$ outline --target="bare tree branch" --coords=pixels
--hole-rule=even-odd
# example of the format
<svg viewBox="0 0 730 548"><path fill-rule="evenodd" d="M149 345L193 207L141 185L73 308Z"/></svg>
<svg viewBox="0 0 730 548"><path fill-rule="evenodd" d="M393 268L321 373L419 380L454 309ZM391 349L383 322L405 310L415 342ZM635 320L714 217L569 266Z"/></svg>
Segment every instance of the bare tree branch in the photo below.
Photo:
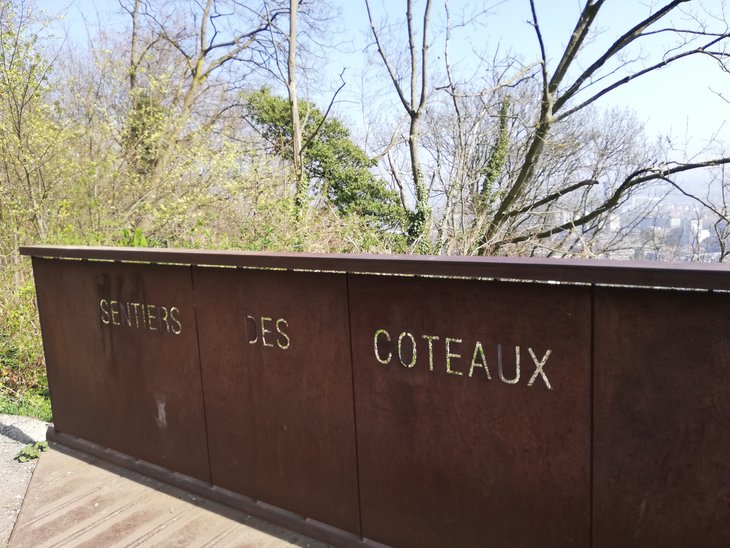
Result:
<svg viewBox="0 0 730 548"><path fill-rule="evenodd" d="M406 111L411 115L414 111L412 105L413 103L408 101L400 84L399 80L383 47L381 41L380 33L377 31L371 11L369 0L365 0L371 32L375 40L377 49L396 91L398 96Z"/></svg>
<svg viewBox="0 0 730 548"><path fill-rule="evenodd" d="M328 105L323 114L322 118L317 126L307 139L302 146L302 150L307 150L319 133L322 127L328 118L332 108L335 103L337 97L346 84L346 83L343 77L345 70L344 68L340 75L341 83L332 96Z"/></svg>
<svg viewBox="0 0 730 548"><path fill-rule="evenodd" d="M662 61L635 73L629 75L611 84L576 106L568 110L561 113L554 118L557 121L564 119L589 105L608 93L621 86L637 78L666 66L675 61L694 55L708 53L708 48L730 37L730 34L719 36L707 44L689 51L686 51L671 57L667 58ZM558 107L559 100L556 104L556 110ZM714 55L722 55L720 52Z"/></svg>
<svg viewBox="0 0 730 548"><path fill-rule="evenodd" d="M535 6L534 0L530 0L530 5L532 16L532 24L538 40L541 56L541 69L543 88L543 98L546 99L549 93L548 86L548 78L547 57L542 34L538 21Z"/></svg>
<svg viewBox="0 0 730 548"><path fill-rule="evenodd" d="M540 240L567 231L571 230L586 224L603 214L614 209L619 203L623 195L630 189L651 181L660 180L666 180L667 176L692 170L722 165L730 164L730 157L694 163L679 164L669 168L649 168L638 170L627 177L600 206L576 219L548 229L507 238L493 244L498 247L508 244L518 243L534 239Z"/></svg>
<svg viewBox="0 0 730 548"><path fill-rule="evenodd" d="M554 110L556 112L579 90L585 81L589 78L609 60L635 40L640 37L644 29L648 27L665 16L680 5L691 0L674 0L659 10L655 12L637 24L619 38L591 65L582 73L566 91L561 94L559 99L556 100Z"/></svg>
<svg viewBox="0 0 730 548"><path fill-rule="evenodd" d="M582 181L561 189L535 202L529 204L520 209L508 212L505 216L512 217L526 213L555 201L564 196L581 188L598 184L598 181L591 179Z"/></svg>
<svg viewBox="0 0 730 548"><path fill-rule="evenodd" d="M549 83L548 90L551 94L556 92L571 65L575 60L597 15L605 0L587 0L585 5L570 39L554 73Z"/></svg>
<svg viewBox="0 0 730 548"><path fill-rule="evenodd" d="M717 216L719 219L730 223L730 219L724 213L720 211L707 201L689 192L688 192L675 182L668 178L663 176L662 179L685 196L697 202Z"/></svg>

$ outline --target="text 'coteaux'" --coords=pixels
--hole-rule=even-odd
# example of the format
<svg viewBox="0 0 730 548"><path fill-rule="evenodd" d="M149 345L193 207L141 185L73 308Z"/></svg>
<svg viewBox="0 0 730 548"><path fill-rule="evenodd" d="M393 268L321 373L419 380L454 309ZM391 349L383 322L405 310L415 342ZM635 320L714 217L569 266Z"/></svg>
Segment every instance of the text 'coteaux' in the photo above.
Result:
<svg viewBox="0 0 730 548"><path fill-rule="evenodd" d="M446 337L428 334L417 336L405 331L396 336L384 329L378 329L374 332L373 345L375 358L380 364L387 365L397 363L408 369L414 368L420 363L427 362L427 368L431 373L436 369L444 370L448 374L472 378L479 375L488 381L493 379L489 363L496 364L497 377L505 384L518 384L521 378L521 358L522 350L520 346L506 347L499 343L486 345L477 340L472 343L465 342L462 338ZM545 371L546 364L553 351L548 348L540 359L531 346L526 349L534 369L527 381L527 386L532 386L539 378L548 389L552 390L552 386ZM514 360L507 361L505 355L508 349L514 348Z"/></svg>

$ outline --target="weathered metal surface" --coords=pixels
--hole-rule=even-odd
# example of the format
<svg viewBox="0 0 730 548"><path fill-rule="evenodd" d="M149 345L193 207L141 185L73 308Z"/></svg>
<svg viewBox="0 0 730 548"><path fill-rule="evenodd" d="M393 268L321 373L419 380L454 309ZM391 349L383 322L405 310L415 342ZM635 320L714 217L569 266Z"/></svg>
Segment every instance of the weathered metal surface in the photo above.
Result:
<svg viewBox="0 0 730 548"><path fill-rule="evenodd" d="M727 481L727 458L730 453L729 336L730 293L365 275L354 272L464 276L723 289L730 288L730 269L725 265L708 266L545 260L234 253L163 250L35 247L22 250L33 256L57 439L76 439L79 446L105 447L102 457L239 507L270 516L296 529L346 547L379 542L400 546L730 546L730 485ZM255 267L262 270L40 259L38 255ZM321 272L285 272L280 268Z"/></svg>
<svg viewBox="0 0 730 548"><path fill-rule="evenodd" d="M33 261L55 427L59 431L88 440L203 480L209 480L205 425L191 284L190 267L182 267L37 259Z"/></svg>
<svg viewBox="0 0 730 548"><path fill-rule="evenodd" d="M587 546L590 542L590 288L452 280L418 279L350 275L349 280L363 535L393 546L511 546ZM516 371L516 347L520 347L520 371Z"/></svg>
<svg viewBox="0 0 730 548"><path fill-rule="evenodd" d="M730 546L730 361L730 294L606 288L597 288L595 304L595 383L594 546L599 547L621 547L686 546L721 547Z"/></svg>
<svg viewBox="0 0 730 548"><path fill-rule="evenodd" d="M200 351L208 426L212 479L215 484L359 535L357 479L346 282L345 275L201 268L193 270L200 339Z"/></svg>
<svg viewBox="0 0 730 548"><path fill-rule="evenodd" d="M491 257L337 254L279 253L170 249L54 246L29 246L19 248L22 254L34 256L205 265L210 265L368 273L430 275L569 282L589 284L613 284L685 288L730 289L730 264L671 263L640 261L622 261L587 259L546 259L511 257Z"/></svg>

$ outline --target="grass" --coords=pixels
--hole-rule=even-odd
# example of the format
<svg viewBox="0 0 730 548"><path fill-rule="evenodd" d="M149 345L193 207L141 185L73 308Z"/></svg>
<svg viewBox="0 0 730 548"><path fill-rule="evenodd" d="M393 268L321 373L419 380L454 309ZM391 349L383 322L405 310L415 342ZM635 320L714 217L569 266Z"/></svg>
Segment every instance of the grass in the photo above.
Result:
<svg viewBox="0 0 730 548"><path fill-rule="evenodd" d="M50 402L47 394L40 393L29 390L22 392L14 391L6 387L0 386L0 414L18 415L32 417L48 422L52 422L52 414Z"/></svg>

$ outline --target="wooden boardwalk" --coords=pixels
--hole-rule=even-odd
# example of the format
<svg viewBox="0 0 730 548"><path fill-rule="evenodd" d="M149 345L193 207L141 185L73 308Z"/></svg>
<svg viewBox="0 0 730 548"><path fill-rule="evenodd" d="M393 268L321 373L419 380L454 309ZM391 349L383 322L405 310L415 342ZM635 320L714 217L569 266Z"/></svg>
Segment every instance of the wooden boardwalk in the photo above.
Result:
<svg viewBox="0 0 730 548"><path fill-rule="evenodd" d="M51 449L41 457L36 467L9 542L10 548L77 546L99 547L114 546L161 546L279 547L290 546L325 548L325 544L253 517L63 446L51 444Z"/></svg>

